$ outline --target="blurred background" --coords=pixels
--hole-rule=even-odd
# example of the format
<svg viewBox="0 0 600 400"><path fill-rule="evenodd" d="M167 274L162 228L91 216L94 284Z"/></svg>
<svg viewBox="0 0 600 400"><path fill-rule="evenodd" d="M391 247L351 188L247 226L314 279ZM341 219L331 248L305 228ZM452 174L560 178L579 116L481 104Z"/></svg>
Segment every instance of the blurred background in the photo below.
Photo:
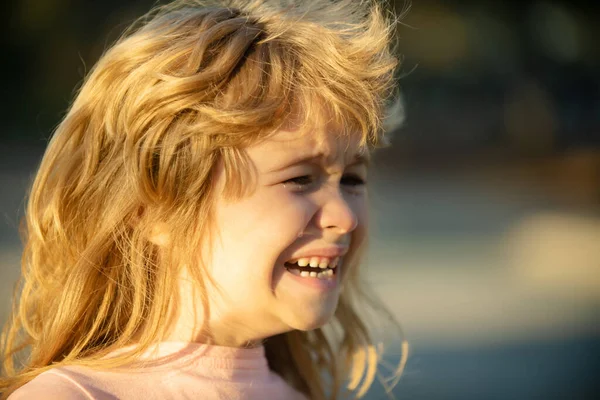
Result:
<svg viewBox="0 0 600 400"><path fill-rule="evenodd" d="M445 1L415 0L399 31L399 48L404 58L400 78L406 118L403 127L393 132L392 147L378 152L372 176L372 237L367 269L369 279L403 326L411 347L407 368L392 394L407 399L599 399L600 345L600 50L600 3L576 1ZM6 0L1 4L2 76L0 156L0 322L7 317L12 289L19 272L20 245L17 229L23 210L23 198L52 131L64 114L85 73L134 18L152 6L149 0ZM383 386L376 384L368 399L384 399ZM400 350L392 345L389 362L397 362Z"/></svg>

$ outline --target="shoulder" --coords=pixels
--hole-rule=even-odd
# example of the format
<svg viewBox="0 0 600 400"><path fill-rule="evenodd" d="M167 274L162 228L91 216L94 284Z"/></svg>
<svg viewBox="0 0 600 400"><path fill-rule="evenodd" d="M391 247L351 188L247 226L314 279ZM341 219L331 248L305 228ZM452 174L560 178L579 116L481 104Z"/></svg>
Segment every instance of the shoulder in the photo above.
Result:
<svg viewBox="0 0 600 400"><path fill-rule="evenodd" d="M147 400L161 397L146 396L152 393L151 388L169 374L133 373L139 371L128 369L117 370L109 369L97 369L84 366L66 365L51 369L39 375L28 383L24 385L9 396L9 400L37 399L42 400L114 400L122 398L131 398Z"/></svg>
<svg viewBox="0 0 600 400"><path fill-rule="evenodd" d="M46 371L18 389L9 396L8 400L22 400L29 399L52 400L91 400L93 398L86 389L70 375L68 371L58 368L52 370Z"/></svg>

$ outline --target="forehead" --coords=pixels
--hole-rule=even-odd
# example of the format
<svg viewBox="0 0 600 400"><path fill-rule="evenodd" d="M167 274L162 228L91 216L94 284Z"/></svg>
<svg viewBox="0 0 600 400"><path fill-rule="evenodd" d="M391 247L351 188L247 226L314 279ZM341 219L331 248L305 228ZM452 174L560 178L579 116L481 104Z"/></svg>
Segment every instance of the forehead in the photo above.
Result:
<svg viewBox="0 0 600 400"><path fill-rule="evenodd" d="M249 155L254 158L269 160L275 163L279 160L291 157L321 157L328 163L342 162L347 164L358 158L363 159L368 159L369 153L368 147L363 143L362 136L358 133L354 134L345 132L332 125L322 125L304 129L300 128L285 128L277 131L264 140L247 149Z"/></svg>

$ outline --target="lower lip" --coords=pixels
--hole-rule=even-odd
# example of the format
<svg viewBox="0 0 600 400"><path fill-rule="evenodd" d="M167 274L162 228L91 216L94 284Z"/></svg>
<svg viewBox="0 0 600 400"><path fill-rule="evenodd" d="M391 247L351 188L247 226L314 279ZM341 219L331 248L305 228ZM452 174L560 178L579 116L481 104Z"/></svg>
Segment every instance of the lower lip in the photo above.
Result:
<svg viewBox="0 0 600 400"><path fill-rule="evenodd" d="M285 268L285 272L290 278L295 280L300 283L309 287L323 290L327 290L332 289L336 287L338 283L339 266L338 266L333 276L327 279L321 279L314 277L304 277L293 274L286 269Z"/></svg>

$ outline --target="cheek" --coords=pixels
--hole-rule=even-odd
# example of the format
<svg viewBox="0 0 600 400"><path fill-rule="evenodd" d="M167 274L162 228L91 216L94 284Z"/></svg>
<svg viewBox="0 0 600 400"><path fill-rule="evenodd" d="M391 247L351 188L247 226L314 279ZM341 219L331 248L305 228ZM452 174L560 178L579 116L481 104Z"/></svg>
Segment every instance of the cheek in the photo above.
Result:
<svg viewBox="0 0 600 400"><path fill-rule="evenodd" d="M267 213L271 228L279 232L282 238L293 241L297 235L307 227L318 208L310 198L287 191L279 194L268 209Z"/></svg>
<svg viewBox="0 0 600 400"><path fill-rule="evenodd" d="M366 193L359 196L349 196L346 200L348 205L356 217L357 219L357 226L352 233L352 239L356 246L363 242L367 234L369 225L368 200Z"/></svg>
<svg viewBox="0 0 600 400"><path fill-rule="evenodd" d="M222 234L235 241L261 243L271 243L284 240L293 240L292 235L297 234L306 227L317 208L308 198L290 192L282 188L272 188L272 190L265 190L241 201L221 207L217 215L220 229Z"/></svg>

